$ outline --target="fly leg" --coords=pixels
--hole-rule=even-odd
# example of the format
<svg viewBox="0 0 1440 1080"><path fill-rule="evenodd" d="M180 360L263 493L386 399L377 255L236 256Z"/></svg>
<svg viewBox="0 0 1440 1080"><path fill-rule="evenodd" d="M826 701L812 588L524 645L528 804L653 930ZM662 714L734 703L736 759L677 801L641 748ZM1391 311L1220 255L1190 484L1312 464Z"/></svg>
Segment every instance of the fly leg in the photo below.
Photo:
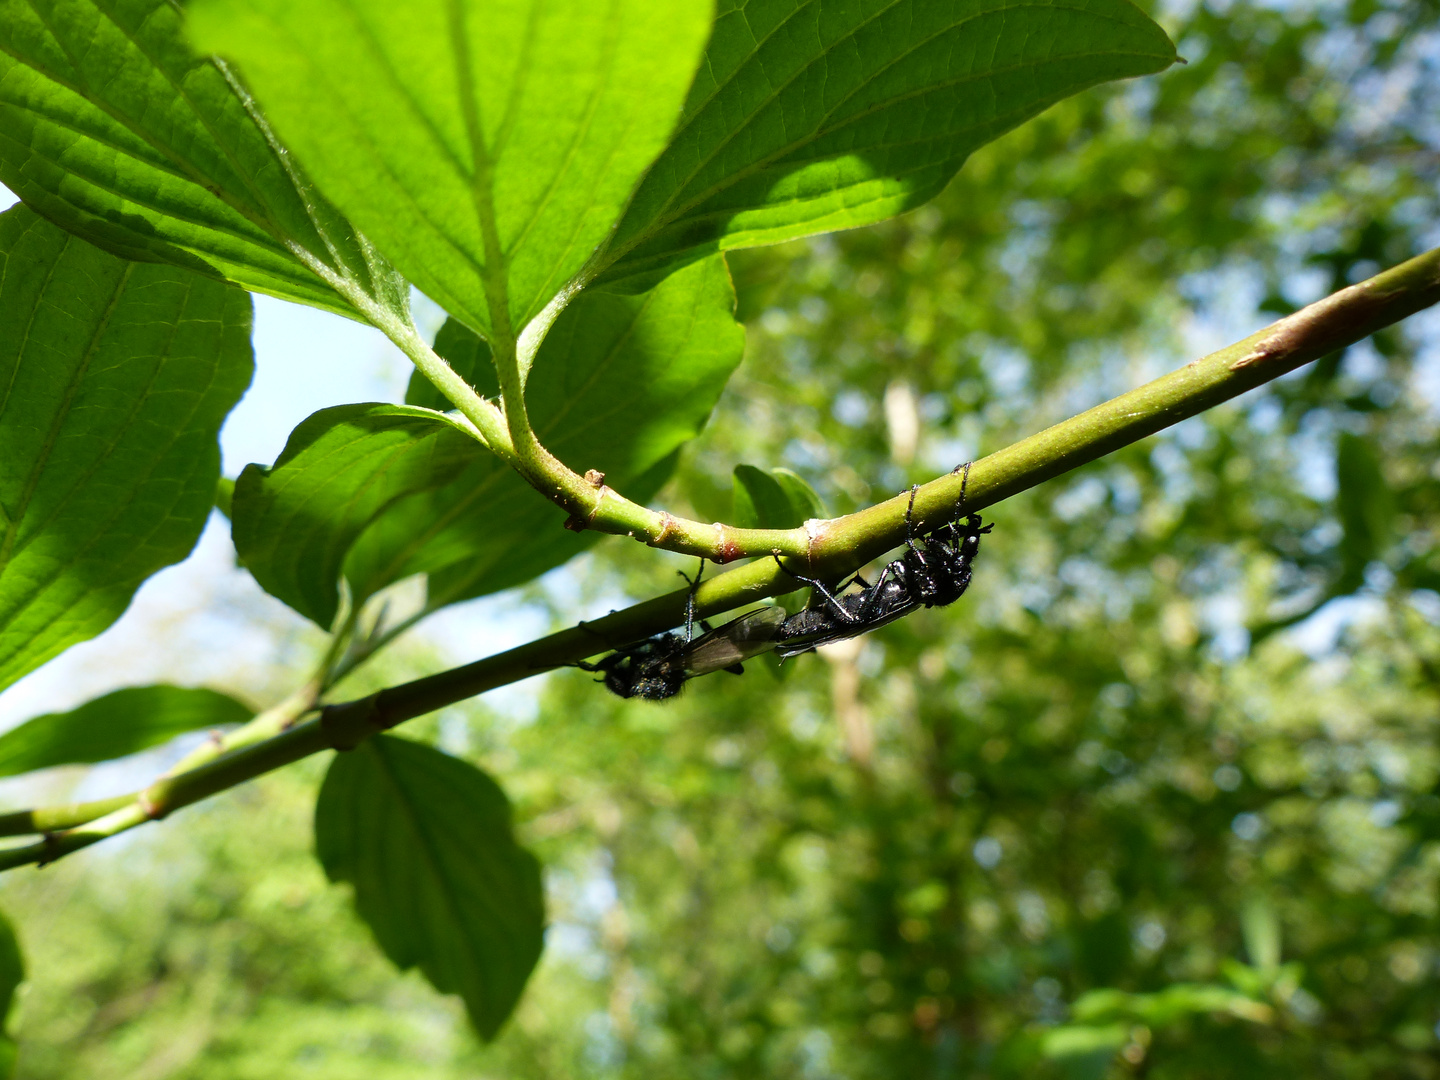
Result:
<svg viewBox="0 0 1440 1080"><path fill-rule="evenodd" d="M807 585L818 592L830 606L841 620L846 623L855 624L860 620L845 609L837 597L824 583L817 579L803 576L788 569L781 563L779 556L772 553L772 557L780 570L793 579Z"/></svg>
<svg viewBox="0 0 1440 1080"><path fill-rule="evenodd" d="M685 633L684 641L688 645L693 637L693 626L696 621L695 614L695 596L702 578L706 560L702 557L696 574L693 580L682 571L676 571L690 586L686 604ZM702 628L708 632L710 628L701 621Z"/></svg>

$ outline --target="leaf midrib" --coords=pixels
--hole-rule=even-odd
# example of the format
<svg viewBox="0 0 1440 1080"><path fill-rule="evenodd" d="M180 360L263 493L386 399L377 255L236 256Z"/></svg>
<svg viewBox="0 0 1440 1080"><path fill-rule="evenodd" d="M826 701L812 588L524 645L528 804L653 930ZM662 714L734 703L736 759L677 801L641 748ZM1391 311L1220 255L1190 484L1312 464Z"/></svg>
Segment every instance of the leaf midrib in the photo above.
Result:
<svg viewBox="0 0 1440 1080"><path fill-rule="evenodd" d="M103 313L87 344L80 363L72 374L60 406L50 426L29 477L0 544L0 574L4 573L14 552L19 529L62 428L72 406L80 384L94 359L99 341L108 327L127 284L137 264L128 263L112 291ZM20 347L16 370L24 361L34 322L32 317ZM51 265L57 269L75 240L67 234L63 246ZM45 297L42 291L34 309L37 313ZM46 284L53 280L53 269Z"/></svg>
<svg viewBox="0 0 1440 1080"><path fill-rule="evenodd" d="M114 507L110 516L90 530L89 539L72 553L69 562L27 592L12 610L22 610L52 585L65 569L81 561L95 546L108 538L108 529L126 512L129 502ZM151 372L149 383L144 392L137 397L120 429L122 435L130 430L139 411L150 398L153 387L172 355L173 342L193 291L193 278L186 276L185 295L178 306L181 313L170 326L169 338L160 353L162 360ZM50 517L39 523L25 543L17 546L12 554L16 556L45 531L45 527L105 463L105 458L98 460L77 479L58 502ZM209 384L195 395L195 406L185 418L185 422L177 425L177 430L184 431L190 421L205 403L219 378L221 365L211 364ZM36 639L89 597L81 595L64 608L58 608L32 632ZM134 487L141 488L164 459L164 454L153 457L145 474ZM168 509L166 518L157 520L149 535L170 518ZM134 578L125 577L110 584L128 585ZM131 263L126 270L127 275L136 264ZM0 560L0 574L5 563Z"/></svg>
<svg viewBox="0 0 1440 1080"><path fill-rule="evenodd" d="M450 921L466 944L470 961L474 967L481 968L484 949L472 931L472 923L461 915L456 898L460 892L439 852L435 838L427 823L417 812L415 799L392 764L385 750L375 747L371 751L377 759L386 778L395 792L403 814L418 845L424 850L431 873L441 887L442 902L450 916ZM419 962L422 968L434 969L433 957ZM478 901L493 912L493 905L486 903L484 897L472 896ZM467 803L463 809L473 812L475 808ZM495 1002L486 1000L483 1004L492 1008Z"/></svg>

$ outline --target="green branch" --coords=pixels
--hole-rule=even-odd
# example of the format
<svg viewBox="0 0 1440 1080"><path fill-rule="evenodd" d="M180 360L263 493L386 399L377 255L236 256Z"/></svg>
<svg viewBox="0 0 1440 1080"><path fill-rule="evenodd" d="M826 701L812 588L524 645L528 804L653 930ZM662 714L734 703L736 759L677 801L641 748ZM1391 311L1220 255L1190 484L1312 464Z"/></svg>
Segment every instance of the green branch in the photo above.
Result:
<svg viewBox="0 0 1440 1080"><path fill-rule="evenodd" d="M194 752L167 775L135 795L0 815L0 835L43 833L42 840L0 852L0 869L47 862L324 749L349 750L380 731L475 695L672 628L682 621L687 591L682 589L483 660L315 711L320 679L237 731ZM965 510L980 510L1137 441L1361 339L1440 301L1440 248L1322 300L1244 340L973 463L967 478ZM837 580L904 541L906 494L847 517L807 524L807 569ZM695 593L700 615L712 615L795 589L796 582L766 558L706 580ZM954 516L962 479L954 473L920 487L914 504L920 531L936 528Z"/></svg>

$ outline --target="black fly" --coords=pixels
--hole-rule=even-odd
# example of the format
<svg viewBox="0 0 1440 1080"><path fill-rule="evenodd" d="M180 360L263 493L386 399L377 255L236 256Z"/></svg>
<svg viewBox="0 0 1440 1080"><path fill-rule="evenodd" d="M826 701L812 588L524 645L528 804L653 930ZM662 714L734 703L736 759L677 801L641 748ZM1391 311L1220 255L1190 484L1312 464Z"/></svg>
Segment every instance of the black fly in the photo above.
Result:
<svg viewBox="0 0 1440 1080"><path fill-rule="evenodd" d="M677 695L690 678L722 670L741 674L743 661L770 650L787 614L779 607L761 607L713 630L701 621L702 636L694 638L694 594L700 579L698 573L687 601L685 633L667 632L619 649L594 664L576 663L583 670L601 673L601 680L609 690L621 697L663 700Z"/></svg>
<svg viewBox="0 0 1440 1080"><path fill-rule="evenodd" d="M785 571L794 579L812 587L824 602L790 617L779 607L759 608L713 630L702 622L703 635L694 638L694 597L700 577L691 584L683 633L667 632L616 650L592 665L581 661L574 666L600 674L606 687L620 697L663 700L677 695L690 678L722 670L741 673L743 661L773 649L784 659L826 644L856 637L924 607L945 606L958 600L968 588L981 537L993 529L974 513L916 538L912 522L916 488L912 488L906 514L907 534L905 554L885 566L872 586L857 575L832 591L820 580ZM969 469L967 462L956 512L963 508ZM860 584L861 592L839 595L851 584Z"/></svg>
<svg viewBox="0 0 1440 1080"><path fill-rule="evenodd" d="M857 576L833 591L820 581L787 571L791 577L813 587L824 603L787 618L776 638L775 652L784 659L823 645L857 636L901 618L920 607L945 606L958 600L971 582L973 561L978 553L981 535L991 532L993 525L984 525L979 515L971 514L916 538L913 531L913 508L916 489L912 488L906 514L907 534L905 554L885 566L873 586ZM969 468L968 462L956 511L962 507ZM861 592L838 595L851 583L859 583Z"/></svg>

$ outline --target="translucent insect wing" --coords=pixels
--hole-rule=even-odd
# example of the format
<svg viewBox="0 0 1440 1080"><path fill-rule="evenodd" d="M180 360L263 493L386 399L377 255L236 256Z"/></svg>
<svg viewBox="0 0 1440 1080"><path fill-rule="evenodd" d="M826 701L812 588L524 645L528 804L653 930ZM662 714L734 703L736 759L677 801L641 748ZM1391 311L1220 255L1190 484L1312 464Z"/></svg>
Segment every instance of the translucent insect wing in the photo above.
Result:
<svg viewBox="0 0 1440 1080"><path fill-rule="evenodd" d="M696 639L685 651L683 659L684 669L691 675L702 675L721 670L768 651L774 647L774 640L787 616L783 608L770 606L750 612Z"/></svg>

